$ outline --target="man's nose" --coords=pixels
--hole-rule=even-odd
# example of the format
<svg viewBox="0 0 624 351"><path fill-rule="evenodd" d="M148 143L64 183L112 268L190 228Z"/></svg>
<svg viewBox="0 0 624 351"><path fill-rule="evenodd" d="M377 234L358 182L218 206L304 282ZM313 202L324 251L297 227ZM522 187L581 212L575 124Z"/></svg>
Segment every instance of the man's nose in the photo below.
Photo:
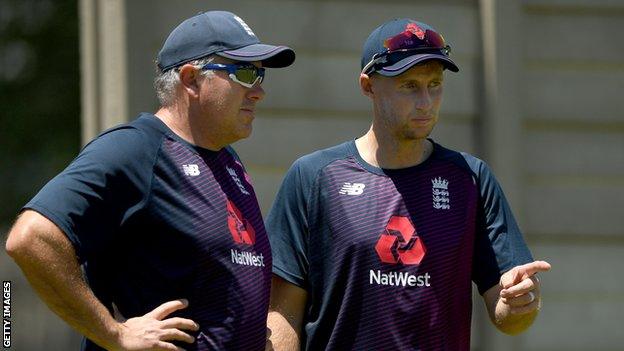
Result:
<svg viewBox="0 0 624 351"><path fill-rule="evenodd" d="M415 101L416 99L416 107L421 110L427 110L431 108L433 99L432 98L428 90L429 89L420 89L416 94Z"/></svg>
<svg viewBox="0 0 624 351"><path fill-rule="evenodd" d="M248 98L253 100L255 101L259 101L263 99L265 95L265 92L260 83L255 83L249 90L248 95L247 93Z"/></svg>

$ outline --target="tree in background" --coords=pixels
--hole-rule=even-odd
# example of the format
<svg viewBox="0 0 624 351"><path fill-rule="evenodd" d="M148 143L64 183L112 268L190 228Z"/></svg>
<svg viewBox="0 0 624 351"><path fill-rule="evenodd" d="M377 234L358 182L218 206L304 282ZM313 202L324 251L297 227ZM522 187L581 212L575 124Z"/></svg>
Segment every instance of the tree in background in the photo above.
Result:
<svg viewBox="0 0 624 351"><path fill-rule="evenodd" d="M79 152L80 142L79 40L78 13L77 0L0 0L0 197L0 227L6 227L14 218L18 210L37 192L40 187L63 168Z"/></svg>

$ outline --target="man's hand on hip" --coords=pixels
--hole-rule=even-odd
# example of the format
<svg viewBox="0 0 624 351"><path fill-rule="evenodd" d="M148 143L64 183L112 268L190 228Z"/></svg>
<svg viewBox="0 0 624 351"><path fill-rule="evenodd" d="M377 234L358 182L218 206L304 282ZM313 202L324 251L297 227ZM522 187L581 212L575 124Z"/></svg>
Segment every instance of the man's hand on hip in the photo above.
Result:
<svg viewBox="0 0 624 351"><path fill-rule="evenodd" d="M188 307L188 301L183 299L171 301L164 303L143 316L125 319L113 304L116 320L120 322L120 330L118 342L118 346L119 350L179 351L185 350L175 345L170 341L180 341L188 343L193 343L196 338L184 331L197 331L199 328L198 324L189 319L176 317L170 318L165 317L178 310Z"/></svg>

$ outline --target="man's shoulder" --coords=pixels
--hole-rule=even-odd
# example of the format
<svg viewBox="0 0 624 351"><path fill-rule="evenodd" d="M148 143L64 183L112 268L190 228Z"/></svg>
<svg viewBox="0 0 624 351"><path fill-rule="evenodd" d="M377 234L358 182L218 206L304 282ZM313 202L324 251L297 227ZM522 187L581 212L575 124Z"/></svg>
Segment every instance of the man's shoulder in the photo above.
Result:
<svg viewBox="0 0 624 351"><path fill-rule="evenodd" d="M96 163L103 169L123 169L135 167L146 167L156 156L160 147L164 133L158 126L157 121L153 121L147 116L141 115L140 117L130 122L113 127L103 132L84 146L80 153L74 161L74 163L85 164Z"/></svg>
<svg viewBox="0 0 624 351"><path fill-rule="evenodd" d="M444 161L450 162L465 170L478 176L487 165L483 160L467 152L463 151L459 151L448 148L434 142L435 149L437 158Z"/></svg>
<svg viewBox="0 0 624 351"><path fill-rule="evenodd" d="M135 152L139 149L143 149L151 144L159 144L162 138L165 133L162 129L155 117L146 114L142 114L133 121L115 126L104 131L86 145L84 149L96 147L100 148L105 147L115 150L123 150L123 154Z"/></svg>
<svg viewBox="0 0 624 351"><path fill-rule="evenodd" d="M153 115L145 113L142 113L135 119L126 123L120 124L105 130L92 140L88 145L100 139L118 139L125 142L138 144L154 138L159 140L166 132L162 123Z"/></svg>
<svg viewBox="0 0 624 351"><path fill-rule="evenodd" d="M315 151L301 157L294 162L294 166L306 172L316 173L335 161L346 158L353 154L352 147L353 141L348 141L337 145L316 151Z"/></svg>

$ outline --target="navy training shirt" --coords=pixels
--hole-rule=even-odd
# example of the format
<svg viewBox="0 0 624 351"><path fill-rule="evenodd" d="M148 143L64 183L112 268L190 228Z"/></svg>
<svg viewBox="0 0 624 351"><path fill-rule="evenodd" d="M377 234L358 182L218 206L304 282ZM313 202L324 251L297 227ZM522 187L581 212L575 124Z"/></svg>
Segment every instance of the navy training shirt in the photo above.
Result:
<svg viewBox="0 0 624 351"><path fill-rule="evenodd" d="M267 228L273 251L273 273L307 291L308 297L303 327L302 348L306 350L469 350L473 280L481 294L499 282L502 273L517 265L533 261L498 183L484 162L470 155L449 150L435 143L433 153L421 164L403 169L389 170L371 166L360 157L353 140L303 157L295 162L287 174L267 220Z"/></svg>
<svg viewBox="0 0 624 351"><path fill-rule="evenodd" d="M177 343L187 350L264 350L271 272L271 252L255 193L248 175L233 150L228 147L215 152L192 145L177 136L158 118L150 114L142 114L137 120L105 132L86 146L72 163L41 190L24 208L37 211L55 223L71 241L85 270L88 281L95 294L110 311L113 301L126 318L141 316L167 301L182 298L189 299L189 307L171 315L189 318L201 325L194 344ZM95 343L85 340L82 350L101 350Z"/></svg>

